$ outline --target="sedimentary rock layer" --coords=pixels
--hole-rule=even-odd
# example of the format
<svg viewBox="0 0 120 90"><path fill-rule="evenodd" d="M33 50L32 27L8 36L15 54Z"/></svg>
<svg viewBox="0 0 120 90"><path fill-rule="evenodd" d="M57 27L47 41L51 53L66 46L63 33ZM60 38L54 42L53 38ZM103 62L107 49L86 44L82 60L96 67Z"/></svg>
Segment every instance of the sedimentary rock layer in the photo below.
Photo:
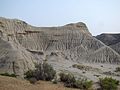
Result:
<svg viewBox="0 0 120 90"><path fill-rule="evenodd" d="M104 63L119 64L120 62L120 55L115 51L98 40L92 36L87 27L84 23L81 22L68 24L63 26L55 27L35 27L30 25L23 21L15 19L10 19L2 18L1 16L0 21L0 71L7 72L16 73L20 75L22 74L29 69L33 69L34 67L34 63L41 61L45 59L51 60L56 59L56 62L62 60L62 61L66 60L73 61L77 63L85 62L88 63Z"/></svg>

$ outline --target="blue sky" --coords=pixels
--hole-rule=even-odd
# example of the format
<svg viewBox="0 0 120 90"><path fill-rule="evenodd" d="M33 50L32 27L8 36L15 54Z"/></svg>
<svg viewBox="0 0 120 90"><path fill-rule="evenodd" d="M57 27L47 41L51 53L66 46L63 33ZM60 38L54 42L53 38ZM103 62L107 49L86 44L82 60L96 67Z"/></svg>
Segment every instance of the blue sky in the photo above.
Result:
<svg viewBox="0 0 120 90"><path fill-rule="evenodd" d="M119 32L120 34L120 0L0 0L0 15L1 17L12 18L17 18L23 20L32 25L37 26L58 26L63 25L69 23L83 22L87 24L89 30L93 35L97 35L103 33L110 33L112 32L117 33Z"/></svg>

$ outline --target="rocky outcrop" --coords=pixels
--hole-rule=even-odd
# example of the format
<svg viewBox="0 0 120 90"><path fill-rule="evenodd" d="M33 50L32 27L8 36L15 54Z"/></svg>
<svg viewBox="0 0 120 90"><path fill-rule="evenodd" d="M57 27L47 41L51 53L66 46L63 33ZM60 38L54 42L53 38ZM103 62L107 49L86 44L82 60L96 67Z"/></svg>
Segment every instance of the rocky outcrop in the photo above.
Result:
<svg viewBox="0 0 120 90"><path fill-rule="evenodd" d="M62 68L63 69L66 67L62 66L63 62L74 62L79 63L83 62L88 63L105 63L116 64L120 64L120 55L117 53L112 49L101 42L92 36L87 27L83 22L68 24L64 26L54 27L35 27L30 25L23 21L15 19L12 19L0 18L0 67L0 71L3 72L8 71L6 72L16 73L20 75L22 74L29 69L33 69L34 67L34 63L47 59L49 63L53 65L56 69ZM58 65L62 64L61 65L61 66Z"/></svg>

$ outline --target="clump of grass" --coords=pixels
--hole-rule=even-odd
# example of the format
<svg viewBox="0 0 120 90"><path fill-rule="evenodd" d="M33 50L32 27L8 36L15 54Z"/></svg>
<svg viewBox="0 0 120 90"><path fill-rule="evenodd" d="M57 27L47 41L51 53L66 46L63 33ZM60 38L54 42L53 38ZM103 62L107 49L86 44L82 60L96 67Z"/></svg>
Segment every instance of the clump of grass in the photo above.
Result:
<svg viewBox="0 0 120 90"><path fill-rule="evenodd" d="M82 70L89 71L97 71L95 72L102 71L100 69L91 67L91 66L84 65L78 64L73 64L72 67L75 68Z"/></svg>
<svg viewBox="0 0 120 90"><path fill-rule="evenodd" d="M5 73L1 73L0 75L3 76L13 77L17 77L17 75L13 74Z"/></svg>
<svg viewBox="0 0 120 90"><path fill-rule="evenodd" d="M85 68L85 66L83 65L74 64L73 66L72 64L72 67L77 68L81 70Z"/></svg>
<svg viewBox="0 0 120 90"><path fill-rule="evenodd" d="M117 86L119 85L119 81L110 77L111 78L108 77L104 77L106 78L100 78L99 81L101 88L101 90L117 90Z"/></svg>

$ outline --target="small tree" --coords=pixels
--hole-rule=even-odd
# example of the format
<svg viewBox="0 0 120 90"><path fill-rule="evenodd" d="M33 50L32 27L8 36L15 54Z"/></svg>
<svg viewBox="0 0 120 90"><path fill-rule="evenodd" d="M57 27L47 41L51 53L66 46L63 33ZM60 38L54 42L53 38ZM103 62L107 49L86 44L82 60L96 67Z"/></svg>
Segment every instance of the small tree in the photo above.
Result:
<svg viewBox="0 0 120 90"><path fill-rule="evenodd" d="M110 77L111 78L108 77L104 77L106 78L100 78L99 81L100 85L102 90L117 90L117 86L119 85L119 81Z"/></svg>

